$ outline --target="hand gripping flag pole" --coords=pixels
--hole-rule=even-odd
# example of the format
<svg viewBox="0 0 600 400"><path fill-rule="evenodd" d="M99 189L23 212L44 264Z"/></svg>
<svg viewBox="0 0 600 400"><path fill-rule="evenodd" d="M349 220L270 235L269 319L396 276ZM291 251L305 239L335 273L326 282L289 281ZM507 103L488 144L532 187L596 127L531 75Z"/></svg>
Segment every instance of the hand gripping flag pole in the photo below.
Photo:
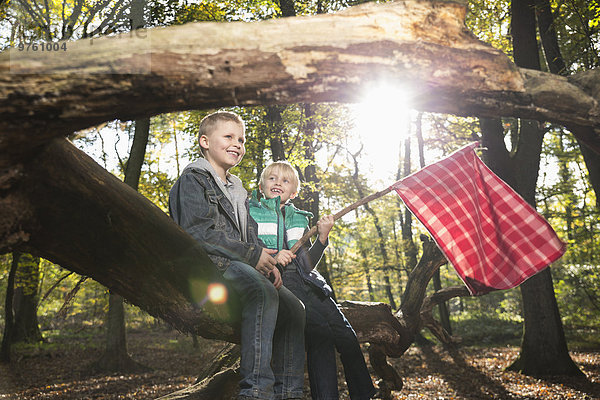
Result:
<svg viewBox="0 0 600 400"><path fill-rule="evenodd" d="M391 186L376 193L370 195L346 207L333 215L335 221L336 220L347 214L349 212L354 210L360 206L381 197L395 189ZM294 253L303 245L313 236L317 233L317 226L315 225L308 231L294 244L290 250Z"/></svg>
<svg viewBox="0 0 600 400"><path fill-rule="evenodd" d="M395 190L405 204L427 229L472 294L477 295L494 290L513 288L545 268L564 254L566 246L558 237L547 221L517 193L491 171L474 152L478 143L472 143L458 150L447 157L400 180L388 188L364 198L336 213L333 219L337 219L358 207ZM318 231L314 226L291 248L294 252Z"/></svg>

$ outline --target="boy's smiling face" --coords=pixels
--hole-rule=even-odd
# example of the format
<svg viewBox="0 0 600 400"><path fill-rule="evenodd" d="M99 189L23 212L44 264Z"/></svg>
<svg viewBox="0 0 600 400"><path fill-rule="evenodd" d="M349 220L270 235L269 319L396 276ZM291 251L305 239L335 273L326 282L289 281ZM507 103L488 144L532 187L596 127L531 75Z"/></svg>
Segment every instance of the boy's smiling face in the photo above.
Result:
<svg viewBox="0 0 600 400"><path fill-rule="evenodd" d="M265 178L259 187L264 196L268 199L280 196L282 206L289 200L295 198L297 194L297 183L287 175L276 169L273 169Z"/></svg>
<svg viewBox="0 0 600 400"><path fill-rule="evenodd" d="M199 145L203 148L205 157L211 164L219 176L224 179L228 170L238 164L242 159L245 153L245 136L243 126L233 121L219 121L213 131L207 135L202 135L199 139Z"/></svg>

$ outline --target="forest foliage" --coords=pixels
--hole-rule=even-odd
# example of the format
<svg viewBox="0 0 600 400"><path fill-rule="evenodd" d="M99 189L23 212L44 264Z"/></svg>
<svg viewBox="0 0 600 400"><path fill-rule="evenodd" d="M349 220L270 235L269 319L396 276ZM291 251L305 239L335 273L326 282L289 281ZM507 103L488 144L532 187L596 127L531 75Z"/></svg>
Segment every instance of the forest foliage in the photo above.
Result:
<svg viewBox="0 0 600 400"><path fill-rule="evenodd" d="M310 209L316 205L318 215L333 213L365 195L382 189L396 180L481 137L477 119L408 111L398 98L379 93L383 101L367 115L367 127L360 132L362 104L296 104L285 106L230 108L241 115L247 124L247 152L241 164L232 171L241 178L249 191L255 190L261 170L273 159L286 159L296 167L303 181L297 206ZM573 344L597 347L600 322L600 201L590 182L588 171L574 136L558 125L545 124L544 144L536 198L536 207L568 245L567 254L551 266L556 294L567 336ZM393 193L370 204L371 212L361 208L336 223L321 269L332 283L337 299L384 302L399 305L412 265L409 249L425 231L418 221L411 219L408 239L402 234L409 217L399 199ZM7 14L0 26L0 50L24 41L72 40L130 30L129 1L104 2L96 0L51 1L45 11L34 17L26 5L39 2L12 0L0 7L0 13ZM199 121L212 109L156 115L151 120L151 134L138 191L167 213L168 192L181 170L199 154L196 139ZM90 279L85 279L43 259L40 264L37 291L39 324L45 337L60 334L61 328L101 324L107 309L107 289ZM448 305L454 333L473 343L515 343L521 333L520 292L515 289L473 298L452 299ZM220 2L165 0L146 1L146 26L157 27L196 21L251 21L281 17L280 3L266 0L228 0ZM558 35L568 74L600 66L600 4L595 1L576 0L568 2L552 1ZM133 136L132 121L112 121L71 135L73 142L121 180ZM509 32L510 2L474 0L469 2L468 26L479 38L511 55L511 44ZM320 1L305 0L294 2L297 15L333 12L356 3L342 0ZM4 299L12 255L0 255L0 298ZM441 268L442 287L462 284L450 265ZM135 307L128 307L128 324L149 323L153 319ZM503 119L506 143L515 143L517 119ZM4 325L4 310L0 314L0 326Z"/></svg>

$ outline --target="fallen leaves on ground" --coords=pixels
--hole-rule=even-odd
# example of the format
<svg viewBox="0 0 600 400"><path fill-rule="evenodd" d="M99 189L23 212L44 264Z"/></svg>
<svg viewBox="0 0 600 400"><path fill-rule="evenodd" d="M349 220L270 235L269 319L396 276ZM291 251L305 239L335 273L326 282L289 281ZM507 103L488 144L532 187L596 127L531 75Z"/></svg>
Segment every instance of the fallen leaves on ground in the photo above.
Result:
<svg viewBox="0 0 600 400"><path fill-rule="evenodd" d="M162 327L158 329L138 330L128 333L128 349L134 360L152 368L151 373L92 375L87 367L101 356L102 336L78 340L57 341L54 346L15 353L11 364L1 366L0 399L28 400L37 399L100 399L105 400L128 399L153 399L186 387L194 383L197 373L225 346L223 342L199 339L197 348L193 347L191 338ZM404 389L392 393L395 399L595 399L600 399L600 351L572 351L571 356L587 378L554 377L543 380L504 370L518 355L519 348L509 347L446 349L442 347L413 347L402 358L390 360L404 379ZM349 399L340 367L340 399ZM304 399L311 399L307 393Z"/></svg>

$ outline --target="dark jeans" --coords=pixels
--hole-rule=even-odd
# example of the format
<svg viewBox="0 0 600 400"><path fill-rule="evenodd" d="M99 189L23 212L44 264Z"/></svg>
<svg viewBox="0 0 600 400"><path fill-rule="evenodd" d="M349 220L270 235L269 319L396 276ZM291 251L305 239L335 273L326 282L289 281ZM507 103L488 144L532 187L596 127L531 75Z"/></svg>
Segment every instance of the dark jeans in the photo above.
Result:
<svg viewBox="0 0 600 400"><path fill-rule="evenodd" d="M374 387L355 333L350 324L331 297L325 295L317 288L304 281L295 269L295 263L286 266L283 276L284 285L304 303L306 310L306 323L305 334L308 369L312 399L319 400L337 400L339 396L338 388L335 348L340 354L351 400L368 400L376 391Z"/></svg>
<svg viewBox="0 0 600 400"><path fill-rule="evenodd" d="M304 340L303 336L305 317L303 304L284 286L277 290L270 281L249 265L236 261L232 261L224 276L240 297L242 319L241 328L240 396L256 399L294 399L302 397L304 380Z"/></svg>

